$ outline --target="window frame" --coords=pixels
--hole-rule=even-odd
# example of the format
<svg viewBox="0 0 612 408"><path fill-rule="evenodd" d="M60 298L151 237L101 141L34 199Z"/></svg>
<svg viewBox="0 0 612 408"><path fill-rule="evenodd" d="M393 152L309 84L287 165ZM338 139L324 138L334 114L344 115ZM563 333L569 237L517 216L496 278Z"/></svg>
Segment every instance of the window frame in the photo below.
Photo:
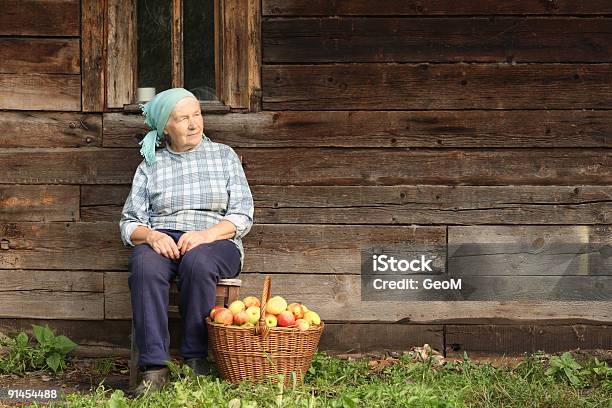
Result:
<svg viewBox="0 0 612 408"><path fill-rule="evenodd" d="M204 100L199 102L203 112L226 112L239 111L256 112L261 110L261 0L215 0L215 66L217 94L220 101ZM140 112L136 99L137 81L137 17L136 12L137 0L108 0L106 16L107 47L106 70L106 92L106 109L121 109L127 112ZM172 34L172 87L181 86L184 77L183 60L182 0L172 0L173 21Z"/></svg>

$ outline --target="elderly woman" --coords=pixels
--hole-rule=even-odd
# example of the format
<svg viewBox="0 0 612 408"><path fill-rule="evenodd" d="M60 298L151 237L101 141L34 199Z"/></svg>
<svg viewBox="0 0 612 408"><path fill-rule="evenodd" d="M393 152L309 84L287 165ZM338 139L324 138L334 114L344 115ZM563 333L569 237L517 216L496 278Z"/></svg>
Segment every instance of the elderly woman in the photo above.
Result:
<svg viewBox="0 0 612 408"><path fill-rule="evenodd" d="M214 306L216 285L220 278L235 278L243 268L244 252L241 239L250 231L253 220L253 200L240 160L232 148L224 144L212 142L203 132L203 121L199 102L192 93L182 88L173 88L160 93L142 107L150 131L141 142L141 153L145 159L136 170L130 194L125 203L120 223L121 237L126 246L134 246L129 262L129 281L136 343L140 351L139 365L143 373L143 381L133 393L141 394L149 383L152 388L159 388L168 380L169 340L167 316L170 282L176 275L180 296L180 313L184 330L179 355L199 374L206 373L207 335L203 319ZM166 147L155 152L155 147L165 137Z"/></svg>

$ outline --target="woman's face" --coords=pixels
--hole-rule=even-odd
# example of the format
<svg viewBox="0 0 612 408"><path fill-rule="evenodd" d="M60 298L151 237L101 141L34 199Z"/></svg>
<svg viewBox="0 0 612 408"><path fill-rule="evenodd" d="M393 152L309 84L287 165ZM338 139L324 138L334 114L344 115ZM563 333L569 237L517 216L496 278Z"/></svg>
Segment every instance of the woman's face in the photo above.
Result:
<svg viewBox="0 0 612 408"><path fill-rule="evenodd" d="M198 145L202 137L203 129L203 118L201 114L200 104L198 100L192 97L186 97L178 101L166 123L165 132L168 136L172 150L181 152L189 150Z"/></svg>

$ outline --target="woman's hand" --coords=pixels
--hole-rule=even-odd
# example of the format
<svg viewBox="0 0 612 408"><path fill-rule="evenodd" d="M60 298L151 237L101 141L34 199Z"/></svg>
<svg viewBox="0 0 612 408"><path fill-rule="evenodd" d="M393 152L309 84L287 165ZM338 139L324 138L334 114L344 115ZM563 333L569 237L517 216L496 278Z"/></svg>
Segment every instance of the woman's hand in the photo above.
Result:
<svg viewBox="0 0 612 408"><path fill-rule="evenodd" d="M177 245L172 238L168 235L154 230L150 230L150 232L146 235L145 242L157 253L163 256L172 260L178 260L180 257L180 253Z"/></svg>
<svg viewBox="0 0 612 408"><path fill-rule="evenodd" d="M213 242L218 239L216 232L210 229L202 231L189 231L181 235L177 244L178 249L181 255L183 255L188 251L199 245Z"/></svg>

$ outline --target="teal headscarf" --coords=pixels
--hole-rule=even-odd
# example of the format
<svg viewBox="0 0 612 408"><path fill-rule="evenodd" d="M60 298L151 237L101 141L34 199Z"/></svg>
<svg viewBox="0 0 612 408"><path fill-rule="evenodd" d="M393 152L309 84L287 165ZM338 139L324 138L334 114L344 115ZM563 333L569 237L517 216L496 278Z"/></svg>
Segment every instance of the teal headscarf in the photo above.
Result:
<svg viewBox="0 0 612 408"><path fill-rule="evenodd" d="M156 95L149 101L145 104L139 105L145 118L145 124L151 129L139 144L141 145L140 153L145 159L148 165L155 163L155 147L159 145L164 136L163 132L169 117L174 107L178 101L189 96L196 98L192 93L183 88L171 88Z"/></svg>

